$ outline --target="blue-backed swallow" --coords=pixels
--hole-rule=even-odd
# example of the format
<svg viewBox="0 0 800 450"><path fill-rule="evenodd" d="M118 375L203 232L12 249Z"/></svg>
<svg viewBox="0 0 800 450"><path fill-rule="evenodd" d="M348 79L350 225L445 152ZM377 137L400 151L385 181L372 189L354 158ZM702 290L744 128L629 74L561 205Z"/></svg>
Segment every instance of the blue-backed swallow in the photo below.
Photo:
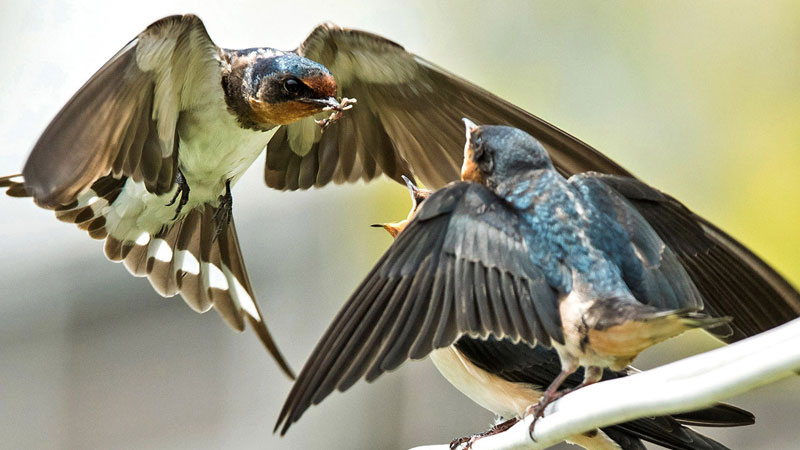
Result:
<svg viewBox="0 0 800 450"><path fill-rule="evenodd" d="M555 348L562 368L542 394L532 413L539 418L547 404L560 395L559 386L580 367L584 367L584 379L576 388L601 380L604 369L624 370L643 349L693 328L712 328L723 335L731 333L727 317L713 318L702 313L703 298L673 252L626 199L594 176L577 175L567 179L557 172L544 148L529 134L507 126L476 127L468 122L461 182L453 183L431 195L341 309L306 363L284 405L276 425L283 433L309 407L336 389L344 391L362 377L370 381L408 359L420 359L430 354L444 373L459 363L456 354L434 350L445 349L466 336L483 340L493 339ZM476 393L483 405L506 416L523 416L530 405L527 397L514 394L507 399Z"/></svg>
<svg viewBox="0 0 800 450"><path fill-rule="evenodd" d="M325 24L317 27L297 49L288 52L267 48L231 50L215 46L197 16L166 17L150 26L103 66L73 97L45 130L34 148L21 176L0 177L0 186L13 196L32 196L39 205L55 210L58 219L76 223L94 238L106 239L106 254L138 276L147 276L160 295L181 294L193 309L202 312L214 307L232 327L241 330L248 321L284 369L288 371L265 326L246 272L232 218L230 188L266 146L265 184L275 189L294 190L386 176L398 181L405 174L434 189L458 178L462 160L460 118L466 115L479 122L512 125L536 137L552 156L555 167L565 175L592 170L611 175L630 176L626 170L581 141L533 115L411 53L399 45L374 34ZM800 312L800 294L764 262L726 234L666 196L624 178L619 188L638 208L668 245L674 245L675 253L707 300L707 310L735 317L733 341L794 319ZM342 117L338 96L361 100ZM326 123L326 132L313 123L327 115L330 108L340 120Z"/></svg>
<svg viewBox="0 0 800 450"><path fill-rule="evenodd" d="M557 353L551 349L508 340L499 340L491 336L487 340L463 336L454 344L444 349L436 349L429 355L444 377L465 395L505 420L499 423L486 432L453 440L450 448L470 448L476 440L508 429L519 420L518 411L539 401L543 386L549 385L560 372L560 361ZM644 418L572 437L567 441L588 449L608 448L629 450L645 448L640 439L675 450L726 449L723 445L683 425L712 426L740 426L754 424L754 415L731 405L719 404L700 411L669 416ZM399 222L374 225L384 227L395 239L416 213L421 204L431 195L432 191L421 189L406 179L411 196L412 206L407 218ZM578 386L583 377L582 369L566 379L562 385L569 389ZM604 371L603 380L626 376L637 371L630 367L623 371Z"/></svg>

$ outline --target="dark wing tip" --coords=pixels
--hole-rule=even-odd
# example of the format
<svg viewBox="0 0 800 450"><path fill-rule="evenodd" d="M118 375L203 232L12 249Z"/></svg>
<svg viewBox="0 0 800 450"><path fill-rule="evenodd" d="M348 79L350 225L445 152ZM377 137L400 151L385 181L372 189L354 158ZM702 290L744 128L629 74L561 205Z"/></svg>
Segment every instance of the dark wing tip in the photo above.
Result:
<svg viewBox="0 0 800 450"><path fill-rule="evenodd" d="M27 190L21 174L17 174L13 175L0 177L0 188L6 189L6 194L11 197L29 197L33 196Z"/></svg>
<svg viewBox="0 0 800 450"><path fill-rule="evenodd" d="M262 343L278 365L284 374L292 381L296 380L296 375L275 343L267 327L263 320L259 321L249 315L247 317Z"/></svg>
<svg viewBox="0 0 800 450"><path fill-rule="evenodd" d="M711 407L696 411L676 414L672 416L683 425L710 427L734 427L751 425L755 423L755 415L751 412L735 406L723 403L721 403Z"/></svg>

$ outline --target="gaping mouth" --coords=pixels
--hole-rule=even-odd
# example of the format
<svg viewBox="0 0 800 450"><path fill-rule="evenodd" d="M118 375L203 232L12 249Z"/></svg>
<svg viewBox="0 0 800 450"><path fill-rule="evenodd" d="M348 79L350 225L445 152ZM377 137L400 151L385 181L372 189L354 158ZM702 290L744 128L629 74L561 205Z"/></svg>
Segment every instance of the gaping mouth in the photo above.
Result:
<svg viewBox="0 0 800 450"><path fill-rule="evenodd" d="M329 117L319 120L314 120L321 128L322 133L333 123L339 120L343 115L343 111L350 109L357 101L356 99L346 98L339 100L333 97L329 97L325 99L311 99L308 101L319 105L323 105L322 111L333 111Z"/></svg>

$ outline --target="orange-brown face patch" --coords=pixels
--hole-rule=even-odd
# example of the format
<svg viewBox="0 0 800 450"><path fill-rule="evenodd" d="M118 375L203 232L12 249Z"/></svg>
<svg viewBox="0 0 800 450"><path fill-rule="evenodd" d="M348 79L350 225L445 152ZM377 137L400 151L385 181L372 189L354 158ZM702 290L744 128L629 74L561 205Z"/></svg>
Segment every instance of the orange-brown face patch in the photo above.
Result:
<svg viewBox="0 0 800 450"><path fill-rule="evenodd" d="M319 96L336 97L337 95L337 85L333 77L329 75L320 75L316 76L304 78L303 77L302 82L311 88L316 94L322 94Z"/></svg>
<svg viewBox="0 0 800 450"><path fill-rule="evenodd" d="M321 111L324 105L319 104L309 103L294 101L290 101L273 104L252 99L250 99L250 106L256 119L260 122L280 125L284 125L292 123Z"/></svg>
<svg viewBox="0 0 800 450"><path fill-rule="evenodd" d="M465 147L464 158L461 171L461 179L464 181L472 181L478 183L483 183L483 177L480 169L474 159L474 151L470 143L468 142Z"/></svg>

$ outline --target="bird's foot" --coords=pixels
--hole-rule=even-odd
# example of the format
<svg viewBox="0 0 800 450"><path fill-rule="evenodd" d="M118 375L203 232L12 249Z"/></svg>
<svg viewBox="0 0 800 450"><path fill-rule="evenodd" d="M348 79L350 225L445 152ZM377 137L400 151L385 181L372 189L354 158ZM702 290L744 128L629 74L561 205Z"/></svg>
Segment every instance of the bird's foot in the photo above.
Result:
<svg viewBox="0 0 800 450"><path fill-rule="evenodd" d="M233 201L230 186L230 180L226 180L226 192L218 198L219 204L213 215L213 217L216 223L216 229L214 239L216 239L225 229L230 222L232 217L232 207Z"/></svg>
<svg viewBox="0 0 800 450"><path fill-rule="evenodd" d="M470 436L454 439L450 444L450 449L455 450L464 444L463 450L469 450L475 442L482 438L490 436L506 431L518 422L519 418L513 418L495 425L490 429L484 432Z"/></svg>
<svg viewBox="0 0 800 450"><path fill-rule="evenodd" d="M565 395L571 391L569 388L564 390L551 393L545 392L536 404L530 406L526 409L525 416L532 415L533 419L529 427L529 434L532 440L536 440L533 434L537 420L544 416L544 412L547 406Z"/></svg>
<svg viewBox="0 0 800 450"><path fill-rule="evenodd" d="M177 219L183 208L188 201L190 189L182 172L178 170L175 181L177 189L172 199L165 206L172 206L178 199L178 204L173 219L173 221Z"/></svg>

